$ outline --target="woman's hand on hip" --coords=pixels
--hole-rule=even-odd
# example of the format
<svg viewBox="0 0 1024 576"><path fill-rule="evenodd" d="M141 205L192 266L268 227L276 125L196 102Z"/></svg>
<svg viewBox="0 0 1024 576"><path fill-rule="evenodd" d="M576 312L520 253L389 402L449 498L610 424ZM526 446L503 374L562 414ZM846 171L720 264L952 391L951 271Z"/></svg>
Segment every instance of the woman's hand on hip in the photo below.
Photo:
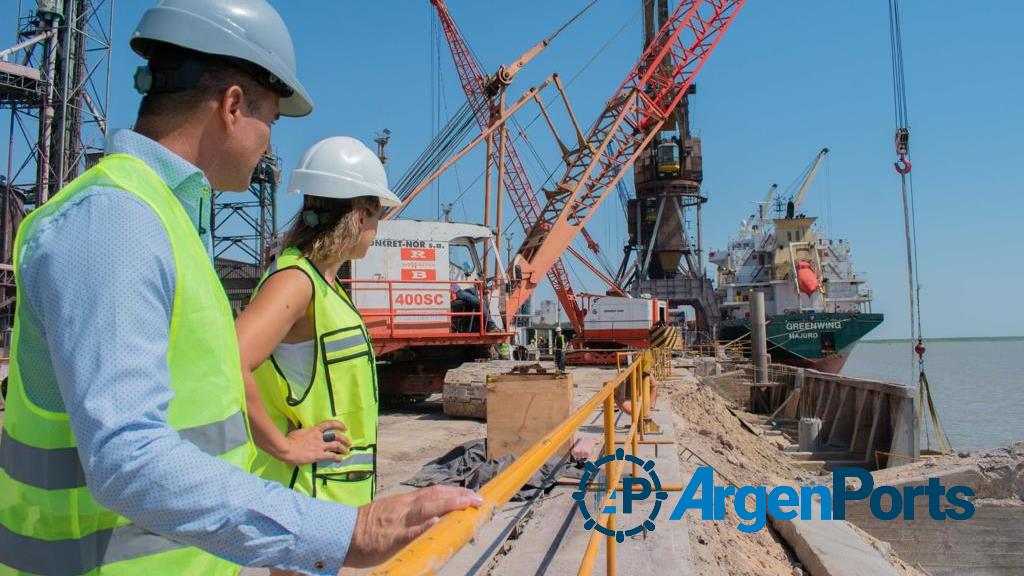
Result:
<svg viewBox="0 0 1024 576"><path fill-rule="evenodd" d="M352 441L341 433L348 429L341 421L326 420L313 427L293 430L287 434L287 449L280 459L288 464L295 466L309 464L326 460L341 461L349 452Z"/></svg>

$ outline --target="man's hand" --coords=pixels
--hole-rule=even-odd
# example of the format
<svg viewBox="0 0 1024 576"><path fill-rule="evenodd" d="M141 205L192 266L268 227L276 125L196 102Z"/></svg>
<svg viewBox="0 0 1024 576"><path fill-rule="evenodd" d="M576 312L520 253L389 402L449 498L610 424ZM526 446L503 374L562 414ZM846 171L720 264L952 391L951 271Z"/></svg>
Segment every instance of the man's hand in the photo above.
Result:
<svg viewBox="0 0 1024 576"><path fill-rule="evenodd" d="M452 511L479 506L482 502L481 496L467 489L439 485L403 494L382 498L359 508L355 529L344 564L347 567L371 567L386 560L415 538L439 521L440 517Z"/></svg>

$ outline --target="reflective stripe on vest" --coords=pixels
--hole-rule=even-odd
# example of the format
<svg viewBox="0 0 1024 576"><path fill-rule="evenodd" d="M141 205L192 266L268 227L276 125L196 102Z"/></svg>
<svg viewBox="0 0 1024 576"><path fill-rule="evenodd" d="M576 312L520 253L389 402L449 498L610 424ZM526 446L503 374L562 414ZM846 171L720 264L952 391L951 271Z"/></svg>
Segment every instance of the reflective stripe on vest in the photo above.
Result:
<svg viewBox="0 0 1024 576"><path fill-rule="evenodd" d="M341 433L348 437L352 445L350 453L341 461L326 460L297 468L286 465L265 453L260 452L254 472L312 496L357 506L370 502L375 489L377 413L378 406L375 358L372 345L361 317L344 292L331 287L307 258L294 248L289 248L279 256L260 284L276 271L298 269L308 277L313 287L313 304L316 341L311 383L289 383L275 364L273 356L254 372L269 416L284 433L290 428L309 428L329 419L341 420L349 429Z"/></svg>
<svg viewBox="0 0 1024 576"><path fill-rule="evenodd" d="M236 574L237 566L202 551L151 533L97 503L85 483L85 478L67 413L48 411L34 404L24 389L22 375L34 368L23 364L21 336L24 308L15 311L5 417L0 442L0 575L13 570L41 574ZM167 406L167 422L183 439L239 468L249 468L254 451L246 422L244 388L231 308L205 248L178 199L146 164L134 157L119 154L106 157L25 218L16 237L13 256L18 299L22 298L20 263L26 240L34 235L38 220L53 216L85 190L95 187L116 188L131 194L152 210L167 234L175 267L174 292L166 357L173 395Z"/></svg>
<svg viewBox="0 0 1024 576"><path fill-rule="evenodd" d="M105 565L128 560L132 560L160 553L186 548L187 545L176 542L133 525L128 525L111 529L94 532L77 539L57 540L48 540L24 536L13 532L0 525L0 550L16 550L18 554L4 558L5 564L14 569L46 576L65 576L71 574L83 574Z"/></svg>
<svg viewBox="0 0 1024 576"><path fill-rule="evenodd" d="M27 445L13 438L4 429L0 443L0 466L9 477L24 484L47 490L62 490L86 486L85 476L80 461L77 448L44 449ZM208 454L218 456L243 445L248 441L245 417L241 410L225 420L179 431L180 436Z"/></svg>
<svg viewBox="0 0 1024 576"><path fill-rule="evenodd" d="M318 462L318 467L333 468L354 466L357 465L373 465L375 460L375 454L355 454L344 458L341 462L331 461Z"/></svg>
<svg viewBox="0 0 1024 576"><path fill-rule="evenodd" d="M365 337L360 330L354 334L338 340L329 341L325 341L324 351L328 354L332 354L340 352L348 351L361 345L365 345L367 342Z"/></svg>

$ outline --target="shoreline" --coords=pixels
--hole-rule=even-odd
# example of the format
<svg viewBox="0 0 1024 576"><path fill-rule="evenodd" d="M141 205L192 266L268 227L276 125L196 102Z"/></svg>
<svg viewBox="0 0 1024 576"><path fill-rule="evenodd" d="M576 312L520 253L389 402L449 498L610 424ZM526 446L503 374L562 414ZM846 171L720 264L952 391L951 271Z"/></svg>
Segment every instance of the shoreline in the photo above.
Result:
<svg viewBox="0 0 1024 576"><path fill-rule="evenodd" d="M961 342L1014 341L1024 340L1024 335L1019 336L977 336L955 337L945 337L925 338L924 343L939 342ZM893 338L889 339L861 339L857 344L882 344L903 343L908 344L912 342L909 338Z"/></svg>

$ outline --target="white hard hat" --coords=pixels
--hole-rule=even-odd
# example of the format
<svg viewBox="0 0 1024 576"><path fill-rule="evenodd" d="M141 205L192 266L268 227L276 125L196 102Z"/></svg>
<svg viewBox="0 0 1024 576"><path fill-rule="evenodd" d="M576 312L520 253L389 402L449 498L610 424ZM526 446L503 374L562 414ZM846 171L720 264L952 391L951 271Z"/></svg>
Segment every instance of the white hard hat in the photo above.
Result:
<svg viewBox="0 0 1024 576"><path fill-rule="evenodd" d="M382 207L400 206L401 201L388 187L387 178L383 165L377 156L359 140L350 137L338 136L321 140L307 150L296 169L292 171L287 190L292 193L331 198L348 199L365 196L379 197Z"/></svg>
<svg viewBox="0 0 1024 576"><path fill-rule="evenodd" d="M131 48L146 59L150 58L153 42L161 42L207 54L231 58L259 66L271 75L270 82L287 86L291 94L280 99L280 114L284 116L305 116L313 110L312 100L297 78L296 64L292 40L286 26L277 11L264 0L161 0L157 5L145 12L130 40Z"/></svg>

